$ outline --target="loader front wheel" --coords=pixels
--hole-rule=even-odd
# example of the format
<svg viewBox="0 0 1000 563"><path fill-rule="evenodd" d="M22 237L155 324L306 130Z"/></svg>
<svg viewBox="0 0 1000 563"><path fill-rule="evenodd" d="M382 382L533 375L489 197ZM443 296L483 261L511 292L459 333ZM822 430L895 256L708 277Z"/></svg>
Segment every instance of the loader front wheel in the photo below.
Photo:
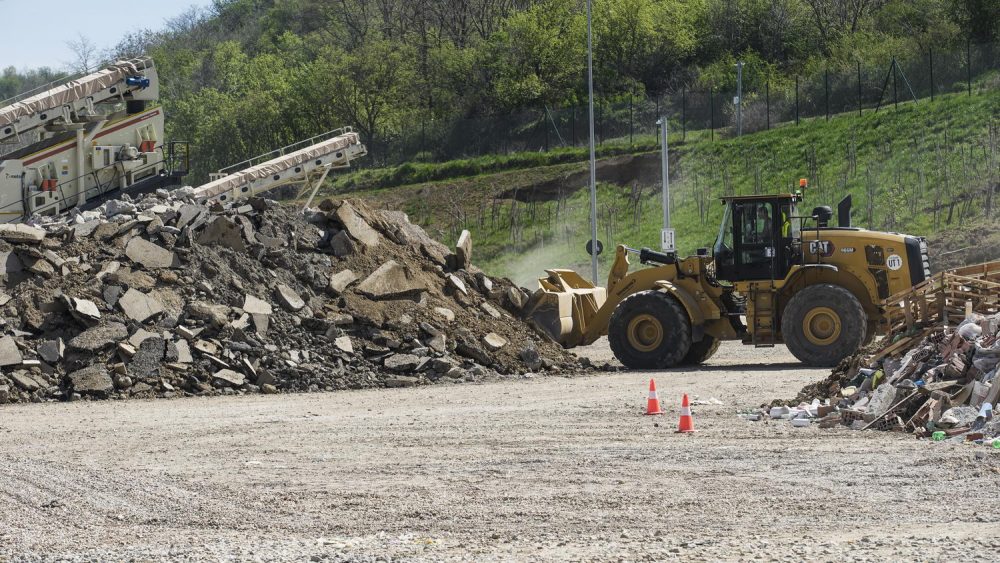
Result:
<svg viewBox="0 0 1000 563"><path fill-rule="evenodd" d="M609 322L608 336L611 349L622 364L631 369L659 369L675 366L683 360L691 347L691 336L690 321L682 306L674 297L658 291L644 291L632 295L619 304Z"/></svg>
<svg viewBox="0 0 1000 563"><path fill-rule="evenodd" d="M783 338L790 352L804 364L820 367L834 367L844 358L855 352L864 343L867 332L867 315L857 298L847 289L832 284L822 284L805 288L793 296L784 310L781 323Z"/></svg>
<svg viewBox="0 0 1000 563"><path fill-rule="evenodd" d="M705 362L716 353L720 345L721 341L710 335L705 334L700 342L693 342L688 352L681 362L685 365L699 365Z"/></svg>

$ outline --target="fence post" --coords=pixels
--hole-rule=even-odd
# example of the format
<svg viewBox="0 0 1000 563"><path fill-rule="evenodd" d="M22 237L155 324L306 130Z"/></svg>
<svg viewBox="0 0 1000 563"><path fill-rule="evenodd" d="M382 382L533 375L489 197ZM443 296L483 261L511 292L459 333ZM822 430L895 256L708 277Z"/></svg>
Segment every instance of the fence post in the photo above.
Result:
<svg viewBox="0 0 1000 563"><path fill-rule="evenodd" d="M571 119L572 127L572 132L573 146L576 146L578 142L577 136L576 123L576 106L573 106L572 111L572 121Z"/></svg>
<svg viewBox="0 0 1000 563"><path fill-rule="evenodd" d="M830 97L829 76L829 72L827 68L824 75L825 91L826 120L829 121L830 117Z"/></svg>
<svg viewBox="0 0 1000 563"><path fill-rule="evenodd" d="M893 56L892 60L890 72L892 73L893 95L894 103L894 107L898 110L898 102L897 79L897 71L896 60Z"/></svg>
<svg viewBox="0 0 1000 563"><path fill-rule="evenodd" d="M548 113L547 106L543 106L543 113L542 118L544 133L544 140L545 152L549 152L550 144L549 119L545 119L548 117Z"/></svg>
<svg viewBox="0 0 1000 563"><path fill-rule="evenodd" d="M971 34L967 39L967 80L968 96L971 97L972 93L972 70L971 47Z"/></svg>
<svg viewBox="0 0 1000 563"><path fill-rule="evenodd" d="M686 141L686 86L682 86L682 110L681 114L682 128L682 142Z"/></svg>
<svg viewBox="0 0 1000 563"><path fill-rule="evenodd" d="M798 126L800 117L799 108L799 78L796 74L795 81L795 122Z"/></svg>
<svg viewBox="0 0 1000 563"><path fill-rule="evenodd" d="M857 63L857 79L858 101L858 108L859 116L862 116L862 83L861 68L861 64L860 59Z"/></svg>
<svg viewBox="0 0 1000 563"><path fill-rule="evenodd" d="M766 91L765 95L766 117L766 129L769 130L770 128L770 109L769 86L769 79L765 84Z"/></svg>
<svg viewBox="0 0 1000 563"><path fill-rule="evenodd" d="M629 104L629 137L630 145L633 145L634 124L633 94L630 91Z"/></svg>
<svg viewBox="0 0 1000 563"><path fill-rule="evenodd" d="M929 77L930 85L930 97L931 101L934 101L935 95L934 77L933 56L933 52L932 47L928 47L928 52Z"/></svg>
<svg viewBox="0 0 1000 563"><path fill-rule="evenodd" d="M714 87L710 87L710 140L714 142L714 131L715 127L714 112Z"/></svg>

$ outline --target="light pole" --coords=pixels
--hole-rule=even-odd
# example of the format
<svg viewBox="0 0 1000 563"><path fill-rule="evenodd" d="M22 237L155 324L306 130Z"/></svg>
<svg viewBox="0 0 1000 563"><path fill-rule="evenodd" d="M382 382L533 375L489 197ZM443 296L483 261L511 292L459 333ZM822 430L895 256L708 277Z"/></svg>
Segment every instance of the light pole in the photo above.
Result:
<svg viewBox="0 0 1000 563"><path fill-rule="evenodd" d="M662 116L656 123L660 126L661 158L662 194L663 228L661 232L661 249L665 252L675 252L675 241L674 232L671 228L670 217L670 207L669 192L670 188L669 179L668 125L667 116Z"/></svg>
<svg viewBox="0 0 1000 563"><path fill-rule="evenodd" d="M599 274L598 269L597 218L596 164L594 105L593 74L592 31L592 0L587 0L587 53L588 75L589 107L589 142L590 176L589 180L590 198L591 253L592 273L592 283L597 286Z"/></svg>

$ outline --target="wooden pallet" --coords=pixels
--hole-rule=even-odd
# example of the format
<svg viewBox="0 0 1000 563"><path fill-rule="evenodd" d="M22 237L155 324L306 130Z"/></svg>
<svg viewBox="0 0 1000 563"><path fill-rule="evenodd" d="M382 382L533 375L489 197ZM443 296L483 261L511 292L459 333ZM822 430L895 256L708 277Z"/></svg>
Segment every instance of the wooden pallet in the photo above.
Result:
<svg viewBox="0 0 1000 563"><path fill-rule="evenodd" d="M1000 312L1000 260L941 272L912 288L892 296L881 303L886 312L885 321L890 326L890 335L913 331L926 327L953 326L959 323L973 313L991 315Z"/></svg>

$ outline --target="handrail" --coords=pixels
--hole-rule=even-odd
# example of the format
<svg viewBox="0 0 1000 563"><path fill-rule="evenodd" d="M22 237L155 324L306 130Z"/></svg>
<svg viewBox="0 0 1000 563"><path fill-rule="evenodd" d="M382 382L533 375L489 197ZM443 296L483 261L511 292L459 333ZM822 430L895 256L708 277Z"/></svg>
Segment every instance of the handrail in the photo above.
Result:
<svg viewBox="0 0 1000 563"><path fill-rule="evenodd" d="M222 169L218 170L217 174L222 175L229 175L284 155L325 141L348 133L353 133L353 127L346 126L332 130L278 149L276 149Z"/></svg>

